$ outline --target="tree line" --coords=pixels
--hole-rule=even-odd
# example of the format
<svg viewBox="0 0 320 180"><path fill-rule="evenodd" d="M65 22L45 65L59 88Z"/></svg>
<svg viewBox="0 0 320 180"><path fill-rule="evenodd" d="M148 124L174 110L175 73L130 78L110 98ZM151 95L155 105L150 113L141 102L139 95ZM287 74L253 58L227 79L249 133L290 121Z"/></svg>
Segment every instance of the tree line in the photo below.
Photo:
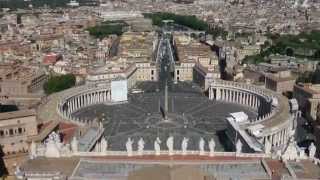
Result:
<svg viewBox="0 0 320 180"><path fill-rule="evenodd" d="M164 25L163 19L164 20L172 20L177 24L188 27L194 30L202 31L206 31L207 33L212 35L214 39L220 36L225 40L228 33L222 28L217 26L209 27L209 25L204 21L197 18L196 16L192 15L180 15L172 13L160 12L156 12L158 13L145 13L143 14L145 18L148 18L152 20L153 25L160 26L160 27Z"/></svg>
<svg viewBox="0 0 320 180"><path fill-rule="evenodd" d="M105 21L99 25L92 27L90 27L86 30L88 30L90 35L95 36L93 37L101 39L110 35L114 34L119 36L123 34L124 30L125 29L123 28L128 26L125 22L121 21Z"/></svg>
<svg viewBox="0 0 320 180"><path fill-rule="evenodd" d="M267 57L273 54L278 54L285 55L293 57L301 58L305 58L311 60L320 60L320 31L311 31L309 32L303 32L297 35L287 35L271 34L267 34L268 39L272 42L267 41L261 46L261 50L259 54L246 57L244 60L245 63L253 63L257 64L265 61L265 57ZM299 53L299 51L302 52L303 53Z"/></svg>
<svg viewBox="0 0 320 180"><path fill-rule="evenodd" d="M76 79L75 75L71 74L69 74L65 75L53 76L49 77L48 81L43 85L43 88L46 94L51 94L57 92L73 87L76 83Z"/></svg>

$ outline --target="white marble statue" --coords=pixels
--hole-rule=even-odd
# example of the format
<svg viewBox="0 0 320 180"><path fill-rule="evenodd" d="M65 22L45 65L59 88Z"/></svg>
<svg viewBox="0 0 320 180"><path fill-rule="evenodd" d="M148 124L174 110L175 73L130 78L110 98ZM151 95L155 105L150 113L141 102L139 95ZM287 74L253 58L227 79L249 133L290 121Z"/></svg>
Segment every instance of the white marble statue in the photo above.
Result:
<svg viewBox="0 0 320 180"><path fill-rule="evenodd" d="M213 138L211 138L209 142L209 144L210 156L214 156L215 148L215 142Z"/></svg>
<svg viewBox="0 0 320 180"><path fill-rule="evenodd" d="M298 147L296 142L294 138L292 136L292 139L291 137L288 145L283 153L282 152L281 159L286 160L298 160L296 159L300 157L299 156L300 148Z"/></svg>
<svg viewBox="0 0 320 180"><path fill-rule="evenodd" d="M46 149L45 144L39 144L37 147L37 148L36 152L37 156L44 156L45 155L45 151Z"/></svg>
<svg viewBox="0 0 320 180"><path fill-rule="evenodd" d="M126 143L126 147L127 153L128 156L132 156L132 151L133 139L132 141L130 137L129 137Z"/></svg>
<svg viewBox="0 0 320 180"><path fill-rule="evenodd" d="M16 168L15 172L14 172L17 178L20 179L24 179L25 177L25 175L23 171L22 172L19 166L15 164Z"/></svg>
<svg viewBox="0 0 320 180"><path fill-rule="evenodd" d="M140 138L138 142L138 155L143 155L145 142L144 142L143 138Z"/></svg>
<svg viewBox="0 0 320 180"><path fill-rule="evenodd" d="M204 155L204 151L205 153L204 148L205 144L205 140L201 137L199 141L199 155Z"/></svg>
<svg viewBox="0 0 320 180"><path fill-rule="evenodd" d="M306 159L305 148L300 148L298 149L299 153L299 159L305 159L305 157Z"/></svg>
<svg viewBox="0 0 320 180"><path fill-rule="evenodd" d="M185 137L184 137L181 144L182 154L182 155L186 155L187 153L187 148L189 139Z"/></svg>
<svg viewBox="0 0 320 180"><path fill-rule="evenodd" d="M236 153L238 154L242 152L242 147L243 145L240 139L239 139L236 144Z"/></svg>
<svg viewBox="0 0 320 180"><path fill-rule="evenodd" d="M30 158L32 159L36 157L37 157L37 147L34 141L33 140L30 146Z"/></svg>
<svg viewBox="0 0 320 180"><path fill-rule="evenodd" d="M174 140L173 136L172 136L168 137L168 138L166 142L167 147L168 149L169 155L173 155L173 152Z"/></svg>
<svg viewBox="0 0 320 180"><path fill-rule="evenodd" d="M309 147L308 150L309 148L309 157L313 159L315 157L316 151L316 147L313 142L312 142Z"/></svg>
<svg viewBox="0 0 320 180"><path fill-rule="evenodd" d="M46 143L45 146L46 147L45 150L45 157L55 158L59 158L61 155L60 156L60 151L58 147L56 141L55 143L54 139L49 137L49 138Z"/></svg>
<svg viewBox="0 0 320 180"><path fill-rule="evenodd" d="M73 154L71 154L71 149L70 144L67 144L63 146L62 151L62 155L68 157L69 157Z"/></svg>
<svg viewBox="0 0 320 180"><path fill-rule="evenodd" d="M71 142L71 149L73 153L77 153L78 151L78 141L76 137L77 136L74 136Z"/></svg>
<svg viewBox="0 0 320 180"><path fill-rule="evenodd" d="M268 139L266 139L265 142L265 152L266 154L270 154L271 152L272 145Z"/></svg>
<svg viewBox="0 0 320 180"><path fill-rule="evenodd" d="M106 153L107 151L107 149L108 145L106 140L104 136L101 138L100 144L100 148L102 149L100 149L102 153Z"/></svg>
<svg viewBox="0 0 320 180"><path fill-rule="evenodd" d="M161 141L159 137L158 136L154 142L155 155L160 155L160 147Z"/></svg>

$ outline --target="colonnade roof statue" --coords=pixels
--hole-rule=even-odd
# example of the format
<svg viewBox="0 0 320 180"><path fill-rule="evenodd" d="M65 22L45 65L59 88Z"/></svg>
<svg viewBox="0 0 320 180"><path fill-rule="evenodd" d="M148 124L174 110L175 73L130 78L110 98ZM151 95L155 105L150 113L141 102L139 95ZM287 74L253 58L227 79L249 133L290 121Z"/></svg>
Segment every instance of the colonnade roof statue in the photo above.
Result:
<svg viewBox="0 0 320 180"><path fill-rule="evenodd" d="M161 141L159 137L158 136L154 142L154 146L155 152L156 155L160 155L160 149L161 151L160 147Z"/></svg>
<svg viewBox="0 0 320 180"><path fill-rule="evenodd" d="M204 155L204 152L205 140L201 137L199 141L199 155Z"/></svg>
<svg viewBox="0 0 320 180"><path fill-rule="evenodd" d="M213 156L213 154L215 151L215 145L216 147L214 139L212 137L209 142L209 144L210 156Z"/></svg>
<svg viewBox="0 0 320 180"><path fill-rule="evenodd" d="M316 153L316 147L313 142L312 142L309 147L308 150L309 148L309 156L310 158L314 158Z"/></svg>
<svg viewBox="0 0 320 180"><path fill-rule="evenodd" d="M129 137L126 143L126 148L128 155L128 156L132 156L132 152L133 152L132 146L134 142L130 137Z"/></svg>
<svg viewBox="0 0 320 180"><path fill-rule="evenodd" d="M143 152L145 143L143 139L144 138L140 138L138 142L138 151L139 155L143 155Z"/></svg>
<svg viewBox="0 0 320 180"><path fill-rule="evenodd" d="M169 152L169 155L172 155L173 152L174 138L173 136L169 136L166 142L167 147Z"/></svg>
<svg viewBox="0 0 320 180"><path fill-rule="evenodd" d="M101 143L100 141L101 147L101 152L106 153L108 146L107 142L104 136L101 138Z"/></svg>
<svg viewBox="0 0 320 180"><path fill-rule="evenodd" d="M185 137L184 137L181 144L182 154L185 155L187 150L188 143L189 139Z"/></svg>

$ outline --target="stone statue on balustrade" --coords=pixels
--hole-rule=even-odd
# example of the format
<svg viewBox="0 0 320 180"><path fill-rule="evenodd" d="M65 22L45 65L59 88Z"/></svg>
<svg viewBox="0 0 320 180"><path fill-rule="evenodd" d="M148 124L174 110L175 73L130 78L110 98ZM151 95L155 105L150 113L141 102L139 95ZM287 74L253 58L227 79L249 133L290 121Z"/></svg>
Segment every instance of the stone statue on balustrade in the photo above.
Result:
<svg viewBox="0 0 320 180"><path fill-rule="evenodd" d="M199 141L199 155L204 155L205 151L204 148L205 144L205 140L201 137Z"/></svg>
<svg viewBox="0 0 320 180"><path fill-rule="evenodd" d="M77 153L78 151L78 141L76 137L77 136L74 136L71 142L71 149L73 153Z"/></svg>
<svg viewBox="0 0 320 180"><path fill-rule="evenodd" d="M236 144L236 153L239 154L242 152L242 147L243 145L240 139L239 139Z"/></svg>
<svg viewBox="0 0 320 180"><path fill-rule="evenodd" d="M60 153L61 145L60 138L57 133L53 132L54 133L51 133L45 142L45 156L47 157L58 158L62 155Z"/></svg>
<svg viewBox="0 0 320 180"><path fill-rule="evenodd" d="M68 157L72 156L71 149L71 148L70 144L66 144L63 146L62 147L60 151L62 156Z"/></svg>
<svg viewBox="0 0 320 180"><path fill-rule="evenodd" d="M154 142L155 155L160 155L160 147L161 141L159 137L158 136Z"/></svg>
<svg viewBox="0 0 320 180"><path fill-rule="evenodd" d="M45 156L45 153L46 149L45 144L38 144L36 150L37 157L38 156Z"/></svg>
<svg viewBox="0 0 320 180"><path fill-rule="evenodd" d="M107 141L104 136L101 138L100 144L101 146L100 145L101 149L101 152L105 154L107 151L108 145Z"/></svg>
<svg viewBox="0 0 320 180"><path fill-rule="evenodd" d="M37 147L34 141L33 140L30 146L30 159L35 159L33 158L37 157Z"/></svg>
<svg viewBox="0 0 320 180"><path fill-rule="evenodd" d="M145 142L144 142L143 138L140 138L138 142L138 155L143 155Z"/></svg>
<svg viewBox="0 0 320 180"><path fill-rule="evenodd" d="M316 145L315 147L314 143L311 143L308 149L309 149L309 157L313 159L315 157L316 151Z"/></svg>
<svg viewBox="0 0 320 180"><path fill-rule="evenodd" d="M132 156L133 152L132 147L134 141L130 139L132 138L129 137L126 143L126 147L127 153L128 156Z"/></svg>
<svg viewBox="0 0 320 180"><path fill-rule="evenodd" d="M174 140L173 136L172 136L168 137L168 138L166 142L167 147L168 149L169 155L173 155Z"/></svg>
<svg viewBox="0 0 320 180"><path fill-rule="evenodd" d="M265 152L266 154L270 154L271 152L272 145L268 139L265 139Z"/></svg>
<svg viewBox="0 0 320 180"><path fill-rule="evenodd" d="M215 142L213 138L211 138L209 142L209 146L210 154L208 155L213 156L214 156L215 148L216 144L215 146Z"/></svg>
<svg viewBox="0 0 320 180"><path fill-rule="evenodd" d="M187 148L189 139L185 137L184 137L181 144L182 154L182 155L186 155L187 153Z"/></svg>

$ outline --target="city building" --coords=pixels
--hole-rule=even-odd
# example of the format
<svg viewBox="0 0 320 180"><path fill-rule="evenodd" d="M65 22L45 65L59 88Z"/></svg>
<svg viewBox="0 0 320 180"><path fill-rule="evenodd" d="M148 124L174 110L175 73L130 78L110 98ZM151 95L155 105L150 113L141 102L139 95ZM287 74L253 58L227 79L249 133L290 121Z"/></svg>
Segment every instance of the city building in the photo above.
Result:
<svg viewBox="0 0 320 180"><path fill-rule="evenodd" d="M310 120L314 121L317 120L317 114L319 113L320 107L319 109L320 99L320 85L316 84L308 84L310 83L303 84L299 83L299 84L294 85L293 93L293 97L298 101L300 109L304 116Z"/></svg>
<svg viewBox="0 0 320 180"><path fill-rule="evenodd" d="M29 141L28 143L29 138L38 134L36 115L36 112L33 110L22 110L18 111L15 111L3 113L0 113L0 142L2 150L5 154L13 154L25 152L28 152L29 146Z"/></svg>
<svg viewBox="0 0 320 180"><path fill-rule="evenodd" d="M26 67L21 65L17 65L9 66L5 65L1 67L0 68L1 73L0 82L0 94L10 96L14 96L27 95L32 93L37 92L42 89L43 84L45 83L48 77L44 72L38 69L34 69L29 67Z"/></svg>
<svg viewBox="0 0 320 180"><path fill-rule="evenodd" d="M219 62L218 57L215 52L211 50L210 46L204 44L199 42L198 40L194 39L189 35L182 33L173 33L173 42L177 57L177 61L175 64L174 81L194 81L198 83L205 89L208 89L209 83L213 81L213 79L219 79L220 77Z"/></svg>
<svg viewBox="0 0 320 180"><path fill-rule="evenodd" d="M100 67L94 68L90 70L87 78L87 82L106 81L110 81L119 77L128 79L128 88L132 88L138 81L157 81L158 77L157 67L155 61L154 56L156 50L157 37L154 32L125 32L120 38L117 49L117 53L115 57L107 59L104 66Z"/></svg>
<svg viewBox="0 0 320 180"><path fill-rule="evenodd" d="M295 83L295 77L292 76L290 71L286 70L284 71L280 71L273 73L266 73L265 76L265 87L274 91L277 92L281 93L291 91L293 90L293 87Z"/></svg>

